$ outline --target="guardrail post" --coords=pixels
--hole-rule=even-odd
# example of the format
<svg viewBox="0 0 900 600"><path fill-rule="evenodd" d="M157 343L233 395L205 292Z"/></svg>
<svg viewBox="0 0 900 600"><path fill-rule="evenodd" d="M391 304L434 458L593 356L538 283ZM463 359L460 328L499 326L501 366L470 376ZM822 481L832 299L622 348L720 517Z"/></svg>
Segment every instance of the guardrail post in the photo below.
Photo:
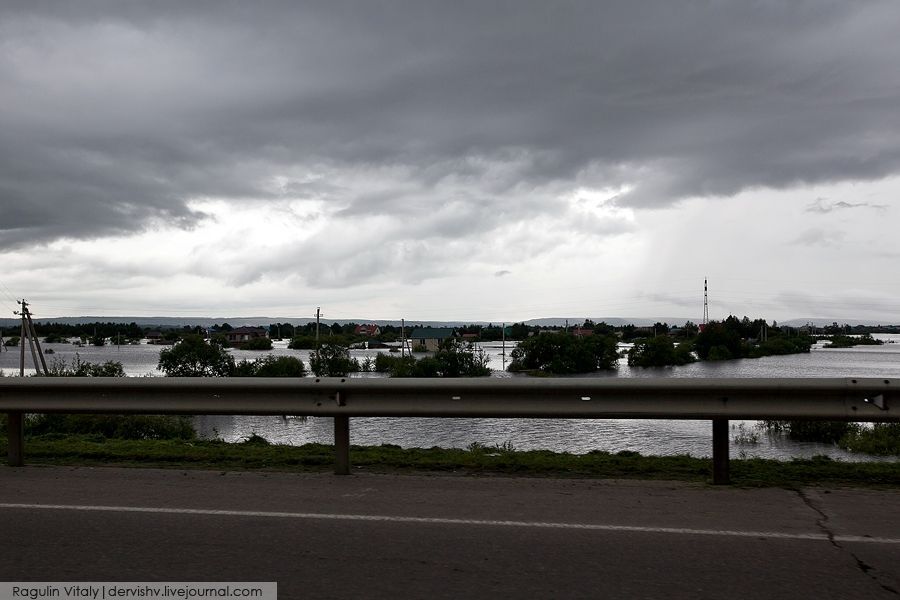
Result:
<svg viewBox="0 0 900 600"><path fill-rule="evenodd" d="M334 471L336 475L349 475L350 471L350 467L349 448L350 444L349 427L349 416L340 415L334 417L335 466Z"/></svg>
<svg viewBox="0 0 900 600"><path fill-rule="evenodd" d="M718 485L722 485L729 484L729 420L725 418L716 418L712 420L713 436L713 484Z"/></svg>
<svg viewBox="0 0 900 600"><path fill-rule="evenodd" d="M24 465L24 421L22 412L18 411L7 413L8 465L15 467L20 467Z"/></svg>

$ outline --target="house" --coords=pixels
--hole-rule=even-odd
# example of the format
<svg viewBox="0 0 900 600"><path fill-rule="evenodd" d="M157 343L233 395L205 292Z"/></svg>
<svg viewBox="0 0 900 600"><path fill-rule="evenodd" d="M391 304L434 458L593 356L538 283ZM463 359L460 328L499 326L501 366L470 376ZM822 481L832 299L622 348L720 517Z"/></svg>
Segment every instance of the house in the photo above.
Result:
<svg viewBox="0 0 900 600"><path fill-rule="evenodd" d="M262 338L268 338L269 334L267 330L263 328L249 327L240 327L234 329L222 332L228 345L238 345L253 339Z"/></svg>
<svg viewBox="0 0 900 600"><path fill-rule="evenodd" d="M146 334L147 343L153 345L174 345L174 338L167 340L162 332L158 331L151 331Z"/></svg>
<svg viewBox="0 0 900 600"><path fill-rule="evenodd" d="M379 335L381 332L380 328L374 324L365 324L361 325L357 325L354 331L354 335L362 335L372 337Z"/></svg>
<svg viewBox="0 0 900 600"><path fill-rule="evenodd" d="M442 342L450 338L455 337L455 330L452 328L420 328L411 332L410 336L412 347L424 346L427 351L436 351Z"/></svg>
<svg viewBox="0 0 900 600"><path fill-rule="evenodd" d="M594 330L590 328L578 327L573 328L573 335L580 337L590 336L594 335Z"/></svg>

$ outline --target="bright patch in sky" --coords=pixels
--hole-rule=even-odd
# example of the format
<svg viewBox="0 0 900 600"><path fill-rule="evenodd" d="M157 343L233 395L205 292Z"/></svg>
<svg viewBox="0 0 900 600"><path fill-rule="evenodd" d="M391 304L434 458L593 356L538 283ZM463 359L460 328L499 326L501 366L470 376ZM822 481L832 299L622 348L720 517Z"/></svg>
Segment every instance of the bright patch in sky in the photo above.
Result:
<svg viewBox="0 0 900 600"><path fill-rule="evenodd" d="M700 320L704 277L710 280L711 315L900 322L897 221L900 178L900 50L896 3L750 3L586 2L555 7L539 2L469 6L425 0L411 10L360 2L350 11L333 4L267 3L263 5L135 4L102 1L88 5L16 3L0 6L0 262L0 309L13 313L16 298L27 297L38 317L89 315L258 316L309 318L320 305L329 318L511 321L542 317L659 317Z"/></svg>

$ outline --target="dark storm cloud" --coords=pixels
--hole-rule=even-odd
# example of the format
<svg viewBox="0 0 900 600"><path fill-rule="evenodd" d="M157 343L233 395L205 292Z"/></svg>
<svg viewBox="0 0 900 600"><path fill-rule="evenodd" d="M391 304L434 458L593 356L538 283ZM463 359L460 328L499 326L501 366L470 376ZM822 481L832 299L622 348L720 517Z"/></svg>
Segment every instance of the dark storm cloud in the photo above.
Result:
<svg viewBox="0 0 900 600"><path fill-rule="evenodd" d="M431 191L453 178L459 217L441 234L456 236L560 208L542 194L559 182L608 188L629 186L616 203L656 208L693 195L730 195L747 188L885 177L900 169L900 37L896 33L900 12L894 2L660 2L490 2L132 3L126 2L4 3L0 15L0 248L66 237L91 237L140 230L160 221L187 228L203 217L187 203L209 197L257 201L313 195L334 204L341 218L368 215L395 216L441 208L449 199ZM395 187L364 194L344 187L341 173L391 169ZM533 188L535 199L522 208L499 203L507 192ZM309 183L303 174L320 169L332 180Z"/></svg>

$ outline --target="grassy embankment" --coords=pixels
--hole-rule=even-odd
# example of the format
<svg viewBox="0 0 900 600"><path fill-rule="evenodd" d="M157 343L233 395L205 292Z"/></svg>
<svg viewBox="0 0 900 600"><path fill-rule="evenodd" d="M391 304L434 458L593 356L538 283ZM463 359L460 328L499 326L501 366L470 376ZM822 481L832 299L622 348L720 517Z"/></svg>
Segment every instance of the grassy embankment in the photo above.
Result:
<svg viewBox="0 0 900 600"><path fill-rule="evenodd" d="M26 461L32 465L103 465L238 470L260 470L329 472L334 462L334 449L332 445L312 444L297 447L273 445L258 436L239 444L197 439L187 419L179 417L140 416L33 415L26 423ZM537 476L675 480L704 483L711 481L711 460L685 456L645 456L632 452L611 453L596 451L581 455L546 451L517 451L508 446L486 446L474 444L467 449L405 449L392 445L351 447L351 463L358 472L437 473L473 475ZM846 463L820 457L809 460L778 461L759 459L732 459L731 472L734 484L752 486L791 486L812 484L880 486L900 486L900 462ZM5 414L0 416L0 456L7 453Z"/></svg>
<svg viewBox="0 0 900 600"><path fill-rule="evenodd" d="M685 456L647 457L628 452L614 454L596 451L581 455L543 451L516 451L508 448L474 446L467 449L405 449L390 445L364 447L351 446L351 459L354 470L359 472L428 473L475 475L537 476L675 480L704 483L711 480L711 460ZM298 447L271 445L257 438L241 443L192 440L136 440L108 439L94 435L46 435L26 440L26 459L29 465L103 465L238 470L260 470L326 472L331 470L334 460L334 449L331 445L311 444ZM731 474L734 484L752 486L788 486L814 484L900 486L900 463L844 463L822 457L809 460L780 461L757 459L732 460ZM6 454L6 438L0 438L0 452Z"/></svg>

